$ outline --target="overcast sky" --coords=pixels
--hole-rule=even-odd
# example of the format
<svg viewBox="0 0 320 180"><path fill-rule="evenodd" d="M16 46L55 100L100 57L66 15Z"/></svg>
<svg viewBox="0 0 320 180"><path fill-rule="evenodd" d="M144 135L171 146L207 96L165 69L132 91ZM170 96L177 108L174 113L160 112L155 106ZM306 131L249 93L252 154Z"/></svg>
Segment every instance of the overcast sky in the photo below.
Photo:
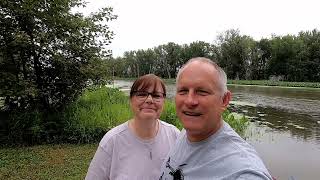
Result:
<svg viewBox="0 0 320 180"><path fill-rule="evenodd" d="M86 0L89 2L84 12L96 11L99 7L110 6L114 8L114 14L118 15L118 19L112 23L112 29L116 35L112 43L109 48L113 51L114 56L122 56L124 51L152 48L156 46L170 42L174 42L181 45L195 41L204 41L210 43L215 41L218 34L232 28L239 29L242 35L248 35L257 40L264 38L270 38L271 34L281 35L292 34L296 34L300 31L312 30L316 28L320 31L320 1L316 0L211 0Z"/></svg>

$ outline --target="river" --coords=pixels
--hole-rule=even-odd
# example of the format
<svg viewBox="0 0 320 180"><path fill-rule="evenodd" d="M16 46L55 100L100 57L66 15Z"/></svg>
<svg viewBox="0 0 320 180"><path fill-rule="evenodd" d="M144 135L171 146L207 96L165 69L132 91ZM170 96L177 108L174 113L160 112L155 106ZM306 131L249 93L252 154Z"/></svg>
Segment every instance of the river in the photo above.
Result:
<svg viewBox="0 0 320 180"><path fill-rule="evenodd" d="M246 115L250 120L250 124L245 134L245 139L254 146L265 163L271 174L279 180L315 180L320 179L320 89L304 88L288 88L278 87L256 86L251 86L229 85L228 88L232 93L232 100L229 107L230 110ZM132 86L132 81L120 81L115 81L115 86L124 89L128 89ZM173 98L175 91L175 84L167 84L168 98Z"/></svg>

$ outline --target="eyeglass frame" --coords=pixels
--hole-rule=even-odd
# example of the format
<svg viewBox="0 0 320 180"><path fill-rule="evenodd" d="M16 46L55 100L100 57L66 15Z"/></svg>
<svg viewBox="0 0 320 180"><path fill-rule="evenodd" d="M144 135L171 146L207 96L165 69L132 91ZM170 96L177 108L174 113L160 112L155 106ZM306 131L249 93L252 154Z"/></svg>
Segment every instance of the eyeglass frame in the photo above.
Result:
<svg viewBox="0 0 320 180"><path fill-rule="evenodd" d="M166 94L161 92L153 92L149 93L148 91L133 91L133 95L137 97L141 102L145 102L148 97L149 97L149 95L151 96L153 101L157 102L161 102L161 100L164 100L166 96ZM143 93L147 93L147 96L143 98L136 95L136 93L140 93L138 92ZM159 93L162 94L163 97L161 97L158 99L153 96L156 96L155 93Z"/></svg>

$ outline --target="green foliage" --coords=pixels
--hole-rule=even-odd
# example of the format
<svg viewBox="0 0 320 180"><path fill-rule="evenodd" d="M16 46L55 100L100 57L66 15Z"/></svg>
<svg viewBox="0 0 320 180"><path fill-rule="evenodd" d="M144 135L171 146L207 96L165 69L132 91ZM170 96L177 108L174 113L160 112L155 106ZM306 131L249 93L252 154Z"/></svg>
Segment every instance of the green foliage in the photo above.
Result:
<svg viewBox="0 0 320 180"><path fill-rule="evenodd" d="M122 92L117 89L108 88L104 87L101 88L97 87L93 87L86 90L80 98L76 101L66 108L62 118L66 123L63 136L64 141L71 142L94 142L100 140L105 133L112 128L122 123L133 117L129 105L129 101L127 96Z"/></svg>
<svg viewBox="0 0 320 180"><path fill-rule="evenodd" d="M71 13L71 9L78 6L85 6L85 2L81 0L45 1L35 0L24 0L14 1L2 0L0 4L0 79L1 117L5 117L0 124L0 138L9 141L14 138L17 143L26 141L31 143L45 141L57 141L66 122L56 115L69 103L77 99L87 85L88 79L92 79L94 83L100 83L107 73L106 64L102 59L110 56L110 52L103 49L110 44L113 34L106 23L116 18L112 13L112 8L104 8L85 17L79 13Z"/></svg>
<svg viewBox="0 0 320 180"><path fill-rule="evenodd" d="M251 55L253 55L253 50L255 45L255 41L250 37L245 35L241 36L239 30L235 30L231 29L222 34L218 35L219 54L219 59L218 61L220 65L224 69L230 79L246 79L250 74L250 70L249 66L252 62L252 58Z"/></svg>
<svg viewBox="0 0 320 180"><path fill-rule="evenodd" d="M183 127L176 114L176 111L174 102L171 100L166 100L163 112L162 113L160 119L174 125L175 126L181 130Z"/></svg>
<svg viewBox="0 0 320 180"><path fill-rule="evenodd" d="M228 110L225 110L225 111L222 116L225 121L241 136L244 137L245 131L247 128L249 124L249 122L247 118L243 115L242 116L238 114L234 113L232 113Z"/></svg>
<svg viewBox="0 0 320 180"><path fill-rule="evenodd" d="M212 44L200 41L193 42L189 44L179 45L172 42L152 48L153 49L125 52L123 57L119 57L115 59L114 64L123 64L119 69L118 65L117 74L120 77L135 77L149 73L153 73L164 78L175 78L177 71L188 59L195 57L206 57L215 61L224 69L230 79L243 80L265 80L277 78L281 80L293 82L319 82L320 78L320 32L315 29L311 31L300 32L298 36L293 35L279 36L273 36L268 39L262 39L256 42L252 37L245 35L241 35L239 30L231 29L218 35L216 39L216 43Z"/></svg>
<svg viewBox="0 0 320 180"><path fill-rule="evenodd" d="M110 55L110 52L104 51L103 47L109 44L113 34L105 22L115 19L111 8L104 8L86 17L79 13L75 14L71 13L71 8L85 5L83 1L79 0L47 1L32 0L12 1L0 1L0 97L5 97L6 110L25 109L32 109L51 110L60 108L77 98L85 86L88 79L92 77L97 68L92 68L92 64L101 61L102 58Z"/></svg>

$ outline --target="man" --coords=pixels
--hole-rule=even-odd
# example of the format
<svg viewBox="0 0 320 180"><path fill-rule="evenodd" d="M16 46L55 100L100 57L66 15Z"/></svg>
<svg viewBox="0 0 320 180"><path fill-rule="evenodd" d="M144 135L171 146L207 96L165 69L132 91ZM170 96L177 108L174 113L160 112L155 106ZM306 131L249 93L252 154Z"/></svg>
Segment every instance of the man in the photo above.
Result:
<svg viewBox="0 0 320 180"><path fill-rule="evenodd" d="M177 140L176 144L167 157L162 166L162 175L159 180L193 180L216 179L235 180L233 179L254 180L272 180L272 178L254 149L244 140L223 120L221 116L223 112L227 107L231 98L231 92L226 89L227 78L225 73L217 64L206 58L195 58L190 60L180 69L176 79L177 89L175 99L177 114L185 129L181 133Z"/></svg>

